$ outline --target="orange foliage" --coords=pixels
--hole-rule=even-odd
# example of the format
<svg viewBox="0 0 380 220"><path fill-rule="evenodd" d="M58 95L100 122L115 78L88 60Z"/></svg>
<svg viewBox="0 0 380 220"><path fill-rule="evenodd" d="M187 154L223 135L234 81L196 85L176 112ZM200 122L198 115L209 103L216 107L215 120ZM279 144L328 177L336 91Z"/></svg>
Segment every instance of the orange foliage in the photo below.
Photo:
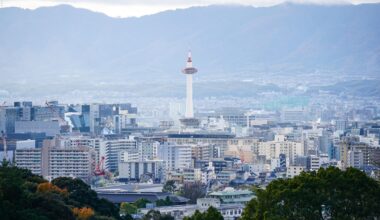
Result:
<svg viewBox="0 0 380 220"><path fill-rule="evenodd" d="M94 213L93 209L86 207L82 207L84 208L74 208L72 209L73 213L76 217L79 220L86 220L90 218L94 215Z"/></svg>
<svg viewBox="0 0 380 220"><path fill-rule="evenodd" d="M40 192L55 192L60 194L67 195L67 191L66 189L62 189L49 182L44 182L46 183L40 183L37 187L37 191Z"/></svg>

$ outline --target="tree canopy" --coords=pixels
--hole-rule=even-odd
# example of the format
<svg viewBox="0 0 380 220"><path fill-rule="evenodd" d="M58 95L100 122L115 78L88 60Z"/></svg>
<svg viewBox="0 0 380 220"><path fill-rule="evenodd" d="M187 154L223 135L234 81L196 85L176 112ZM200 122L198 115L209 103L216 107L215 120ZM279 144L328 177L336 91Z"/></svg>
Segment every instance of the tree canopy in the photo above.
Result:
<svg viewBox="0 0 380 220"><path fill-rule="evenodd" d="M174 217L170 216L172 215L162 214L158 211L154 210L150 210L147 214L142 217L142 220L174 220Z"/></svg>
<svg viewBox="0 0 380 220"><path fill-rule="evenodd" d="M176 189L175 181L173 180L170 180L166 181L164 185L162 190L163 192L167 192L174 193Z"/></svg>
<svg viewBox="0 0 380 220"><path fill-rule="evenodd" d="M206 186L200 182L195 182L193 183L187 183L182 186L184 187L181 187L180 192L179 194L184 197L189 199L189 203L194 204L196 204L198 198L203 198L206 194Z"/></svg>
<svg viewBox="0 0 380 220"><path fill-rule="evenodd" d="M346 171L342 171L337 168L332 167L325 169L321 169L316 172L303 173L291 179L281 179L273 181L267 186L265 190L260 189L256 189L256 197L249 202L243 212L241 220L270 219L303 219L308 220L319 219L373 219L380 216L380 187L379 183L369 177L365 173L353 168L348 168Z"/></svg>
<svg viewBox="0 0 380 220"><path fill-rule="evenodd" d="M50 183L39 176L33 174L28 170L14 167L4 163L0 167L0 215L2 220L20 220L39 219L44 220L55 219L59 220L82 219L120 219L118 208L108 201L103 199L99 199L94 191L80 179L64 178L59 178L54 180Z"/></svg>
<svg viewBox="0 0 380 220"><path fill-rule="evenodd" d="M222 220L224 219L221 213L215 208L211 206L206 210L208 211L203 212L203 213L198 210L196 210L192 216L186 217L185 216L184 220Z"/></svg>

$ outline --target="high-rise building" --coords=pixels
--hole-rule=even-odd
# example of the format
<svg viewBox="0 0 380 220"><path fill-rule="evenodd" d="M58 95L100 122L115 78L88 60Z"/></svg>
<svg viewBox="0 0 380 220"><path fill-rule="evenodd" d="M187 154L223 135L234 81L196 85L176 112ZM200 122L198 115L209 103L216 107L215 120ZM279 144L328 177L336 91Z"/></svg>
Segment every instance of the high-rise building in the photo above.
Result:
<svg viewBox="0 0 380 220"><path fill-rule="evenodd" d="M191 166L191 147L187 145L179 145L172 143L165 142L165 143L159 145L158 148L158 159L165 161L166 170L171 171L178 170L176 169L182 170L186 168L190 168Z"/></svg>
<svg viewBox="0 0 380 220"><path fill-rule="evenodd" d="M118 163L120 160L120 156L121 152L126 151L130 151L137 152L137 143L135 140L125 139L118 139L114 140L105 140L102 144L102 145L105 149L105 165L106 169L112 172L114 172L118 170Z"/></svg>
<svg viewBox="0 0 380 220"><path fill-rule="evenodd" d="M27 147L16 147L15 154L15 162L16 166L21 168L28 169L33 173L37 175L42 175L42 150L41 148L37 148L34 146L31 146Z"/></svg>
<svg viewBox="0 0 380 220"><path fill-rule="evenodd" d="M311 171L315 171L319 169L320 167L320 158L317 156L313 155L309 155L307 158L307 170Z"/></svg>
<svg viewBox="0 0 380 220"><path fill-rule="evenodd" d="M95 168L95 151L88 147L63 147L65 148L44 146L42 150L42 175L50 179L53 179L59 177L74 177L89 181L92 175Z"/></svg>
<svg viewBox="0 0 380 220"><path fill-rule="evenodd" d="M363 152L361 150L353 149L348 151L347 166L349 167L353 167L358 169L362 169L364 164L363 161Z"/></svg>
<svg viewBox="0 0 380 220"><path fill-rule="evenodd" d="M376 146L372 146L367 143L361 142L360 142L358 137L345 137L341 142L339 145L340 151L340 157L342 168L344 169L350 166L357 164L359 164L355 162L355 158L359 158L363 157L363 166L376 165L380 160L380 148ZM359 159L356 161L360 161Z"/></svg>

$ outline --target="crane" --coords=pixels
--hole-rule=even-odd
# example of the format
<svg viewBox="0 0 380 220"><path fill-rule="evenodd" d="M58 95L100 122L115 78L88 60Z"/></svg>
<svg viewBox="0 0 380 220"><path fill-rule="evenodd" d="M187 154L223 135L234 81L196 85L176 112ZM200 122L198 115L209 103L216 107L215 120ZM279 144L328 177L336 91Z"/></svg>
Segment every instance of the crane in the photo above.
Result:
<svg viewBox="0 0 380 220"><path fill-rule="evenodd" d="M103 176L105 175L104 166L104 162L105 158L106 157L102 156L100 161L99 162L96 166L95 170L94 171L94 175L97 176Z"/></svg>
<svg viewBox="0 0 380 220"><path fill-rule="evenodd" d="M60 113L56 111L53 107L54 106L48 103L50 102L46 101L45 104L50 110L53 114L54 116L55 114L58 119L59 124L61 128L61 130L66 131L68 131L70 128L65 119L64 119L58 114Z"/></svg>
<svg viewBox="0 0 380 220"><path fill-rule="evenodd" d="M243 152L242 146L238 146L237 148L241 162L244 163L245 159L244 150Z"/></svg>

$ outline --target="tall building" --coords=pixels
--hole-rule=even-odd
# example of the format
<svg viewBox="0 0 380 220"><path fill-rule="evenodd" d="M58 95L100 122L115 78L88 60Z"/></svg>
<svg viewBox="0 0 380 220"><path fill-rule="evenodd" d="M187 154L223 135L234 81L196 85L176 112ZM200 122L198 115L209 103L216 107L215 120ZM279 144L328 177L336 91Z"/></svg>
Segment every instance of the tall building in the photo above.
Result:
<svg viewBox="0 0 380 220"><path fill-rule="evenodd" d="M307 158L307 170L311 171L315 171L319 169L320 167L320 158L317 156L313 155L309 155Z"/></svg>
<svg viewBox="0 0 380 220"><path fill-rule="evenodd" d="M42 175L42 150L41 148L37 148L34 146L31 146L27 147L16 147L15 154L15 162L16 166L21 168L28 169L34 174L38 175Z"/></svg>
<svg viewBox="0 0 380 220"><path fill-rule="evenodd" d="M191 52L189 52L187 61L186 66L182 71L186 76L186 105L185 118L181 119L181 122L184 127L198 127L199 125L199 120L198 120L194 118L193 99L193 85L192 87L193 81L193 74L194 74L198 71L197 69L193 67L192 62Z"/></svg>
<svg viewBox="0 0 380 220"><path fill-rule="evenodd" d="M140 181L145 180L152 179L150 180L161 182L164 178L165 171L164 168L164 162L161 160L136 160L134 161L121 161L119 164L119 178L124 179Z"/></svg>
<svg viewBox="0 0 380 220"><path fill-rule="evenodd" d="M58 134L60 134L60 126L58 121L16 121L15 124L15 133L45 133L47 137L48 136L53 136L53 137Z"/></svg>
<svg viewBox="0 0 380 220"><path fill-rule="evenodd" d="M95 151L88 147L63 147L65 148L56 147L44 146L42 150L42 175L50 179L53 179L59 177L74 177L89 181L92 175L95 168Z"/></svg>
<svg viewBox="0 0 380 220"><path fill-rule="evenodd" d="M79 178L88 181L91 179L95 166L95 152L92 148L84 146L74 147L58 147L55 142L55 140L45 140L42 148L29 147L23 146L16 148L15 153L15 160L16 166L28 169L34 173L43 176L48 179L53 179L59 177L70 177Z"/></svg>
<svg viewBox="0 0 380 220"><path fill-rule="evenodd" d="M345 137L339 145L340 151L340 156L341 164L343 169L356 164L361 164L361 157L363 166L376 165L380 160L380 148L376 146L372 146L364 142L360 142L358 137Z"/></svg>
<svg viewBox="0 0 380 220"><path fill-rule="evenodd" d="M125 139L117 139L115 140L105 140L102 144L102 145L105 149L105 165L106 169L112 172L114 172L118 170L118 163L120 160L120 156L121 152L125 151L129 152L127 151L137 152L137 143L135 140Z"/></svg>
<svg viewBox="0 0 380 220"><path fill-rule="evenodd" d="M15 122L17 121L18 117L18 112L19 108L13 107L1 107L0 110L0 132L2 131L6 133L4 134L8 134L15 133Z"/></svg>
<svg viewBox="0 0 380 220"><path fill-rule="evenodd" d="M354 150L348 150L348 155L347 166L349 167L353 167L359 169L363 168L363 154L361 150L352 149Z"/></svg>
<svg viewBox="0 0 380 220"><path fill-rule="evenodd" d="M191 166L191 157L192 153L191 151L191 147L187 145L177 145L173 143L170 143L166 142L158 146L158 159L165 161L166 169L166 170L170 171L179 170L177 169L182 170L186 168L190 168Z"/></svg>

